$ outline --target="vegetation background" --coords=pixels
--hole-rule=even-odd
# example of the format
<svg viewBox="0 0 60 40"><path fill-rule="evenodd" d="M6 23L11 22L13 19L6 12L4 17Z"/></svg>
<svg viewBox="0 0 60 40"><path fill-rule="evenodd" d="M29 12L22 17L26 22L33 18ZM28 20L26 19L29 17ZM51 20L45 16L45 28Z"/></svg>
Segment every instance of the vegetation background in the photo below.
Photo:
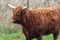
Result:
<svg viewBox="0 0 60 40"><path fill-rule="evenodd" d="M15 24L14 25L11 21L12 13L12 9L8 6L8 2L9 3L15 6L26 6L27 4L27 0L0 0L0 40L25 40L25 37L22 31L22 29L21 25ZM36 9L37 8L50 7L59 7L60 9L60 0L29 0L29 8ZM43 40L53 40L53 35L51 33L50 35L45 36L44 35ZM60 40L60 37L58 37L58 40ZM36 40L35 38L34 40Z"/></svg>

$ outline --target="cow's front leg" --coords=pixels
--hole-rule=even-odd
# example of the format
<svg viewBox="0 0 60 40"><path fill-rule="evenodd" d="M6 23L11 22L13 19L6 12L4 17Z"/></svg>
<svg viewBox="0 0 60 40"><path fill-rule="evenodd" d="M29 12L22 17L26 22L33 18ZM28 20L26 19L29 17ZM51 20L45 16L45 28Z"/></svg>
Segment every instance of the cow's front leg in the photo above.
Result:
<svg viewBox="0 0 60 40"><path fill-rule="evenodd" d="M39 35L38 40L42 40L42 36L40 36Z"/></svg>
<svg viewBox="0 0 60 40"><path fill-rule="evenodd" d="M43 33L40 33L38 37L38 40L42 40Z"/></svg>
<svg viewBox="0 0 60 40"><path fill-rule="evenodd" d="M53 34L54 38L54 40L57 40L59 32L57 32Z"/></svg>
<svg viewBox="0 0 60 40"><path fill-rule="evenodd" d="M25 38L27 39L25 40L31 40L33 39L29 36Z"/></svg>
<svg viewBox="0 0 60 40"><path fill-rule="evenodd" d="M26 40L32 40L31 36L26 28L23 28L23 32L26 38Z"/></svg>

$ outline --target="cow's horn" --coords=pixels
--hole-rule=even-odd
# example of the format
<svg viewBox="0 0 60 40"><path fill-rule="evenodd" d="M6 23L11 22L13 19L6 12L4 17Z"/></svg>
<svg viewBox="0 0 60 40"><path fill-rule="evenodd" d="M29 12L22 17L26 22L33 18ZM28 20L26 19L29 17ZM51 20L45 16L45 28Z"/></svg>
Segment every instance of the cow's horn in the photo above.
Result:
<svg viewBox="0 0 60 40"><path fill-rule="evenodd" d="M23 8L23 9L27 9L29 7L26 6L24 7Z"/></svg>
<svg viewBox="0 0 60 40"><path fill-rule="evenodd" d="M10 5L12 4L7 4L12 8L16 8L17 7Z"/></svg>

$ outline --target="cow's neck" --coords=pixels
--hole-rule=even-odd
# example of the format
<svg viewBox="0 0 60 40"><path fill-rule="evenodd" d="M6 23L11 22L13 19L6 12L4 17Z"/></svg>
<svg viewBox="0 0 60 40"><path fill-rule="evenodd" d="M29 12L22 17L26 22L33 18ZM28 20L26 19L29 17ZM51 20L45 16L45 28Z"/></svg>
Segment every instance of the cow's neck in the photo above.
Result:
<svg viewBox="0 0 60 40"><path fill-rule="evenodd" d="M24 22L26 17L25 13L26 15L27 10L28 9L24 10L23 10L21 14L21 20L22 18L21 23L21 24L24 28L25 27L25 23Z"/></svg>

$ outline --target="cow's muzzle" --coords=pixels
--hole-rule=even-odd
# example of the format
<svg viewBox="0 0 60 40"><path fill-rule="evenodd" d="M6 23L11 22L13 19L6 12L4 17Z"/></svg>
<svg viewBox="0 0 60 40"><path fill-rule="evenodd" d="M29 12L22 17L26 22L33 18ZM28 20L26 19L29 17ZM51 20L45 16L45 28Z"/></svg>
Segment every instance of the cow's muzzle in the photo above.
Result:
<svg viewBox="0 0 60 40"><path fill-rule="evenodd" d="M12 23L16 23L16 21L12 20L11 21Z"/></svg>

